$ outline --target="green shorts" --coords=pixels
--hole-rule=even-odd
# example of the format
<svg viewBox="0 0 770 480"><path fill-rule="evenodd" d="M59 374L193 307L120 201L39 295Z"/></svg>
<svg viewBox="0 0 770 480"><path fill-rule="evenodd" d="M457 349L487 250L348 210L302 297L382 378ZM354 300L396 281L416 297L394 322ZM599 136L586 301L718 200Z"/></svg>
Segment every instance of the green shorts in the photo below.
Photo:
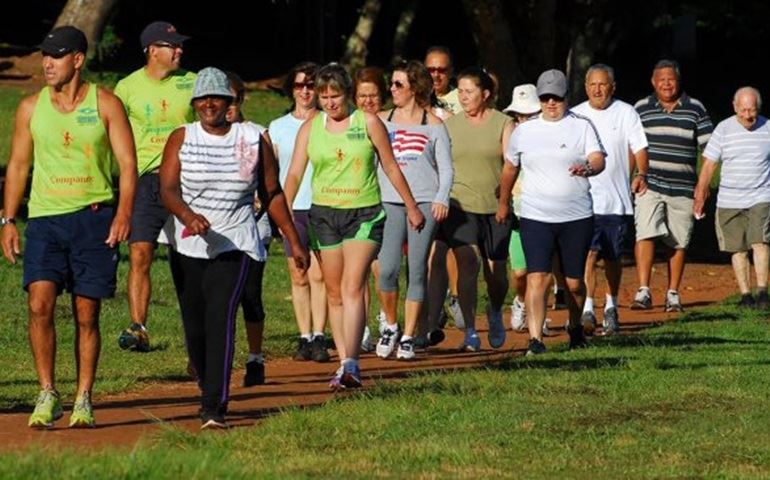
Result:
<svg viewBox="0 0 770 480"><path fill-rule="evenodd" d="M345 240L361 240L374 242L378 245L382 243L384 226L386 215L382 206L379 204L375 206L351 209L342 209L324 206L312 205L309 211L309 237L311 249L316 250L339 248Z"/></svg>
<svg viewBox="0 0 770 480"><path fill-rule="evenodd" d="M715 221L717 238L720 250L726 252L742 252L750 250L752 244L769 243L770 239L770 203L760 203L744 209L717 208Z"/></svg>
<svg viewBox="0 0 770 480"><path fill-rule="evenodd" d="M511 230L511 234L509 244L509 259L511 267L513 271L526 270L527 266L525 258L520 235L519 230Z"/></svg>

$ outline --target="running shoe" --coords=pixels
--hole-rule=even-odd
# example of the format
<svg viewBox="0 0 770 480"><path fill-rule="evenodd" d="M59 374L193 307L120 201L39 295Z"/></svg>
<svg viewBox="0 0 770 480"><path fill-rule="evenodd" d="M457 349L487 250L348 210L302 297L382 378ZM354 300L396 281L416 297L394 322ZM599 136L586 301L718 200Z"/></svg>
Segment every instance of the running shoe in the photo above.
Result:
<svg viewBox="0 0 770 480"><path fill-rule="evenodd" d="M553 320L549 318L545 318L543 323L542 330L542 335L545 336L549 336L553 334L549 326Z"/></svg>
<svg viewBox="0 0 770 480"><path fill-rule="evenodd" d="M343 367L340 366L334 374L329 383L329 387L333 390L341 390L346 387L341 383L341 379L343 372Z"/></svg>
<svg viewBox="0 0 770 480"><path fill-rule="evenodd" d="M683 312L684 310L681 304L680 297L678 292L673 290L669 290L666 295L665 310L667 312Z"/></svg>
<svg viewBox="0 0 770 480"><path fill-rule="evenodd" d="M460 307L458 297L450 296L449 301L447 305L447 312L448 316L452 319L456 328L461 329L465 329L465 323L462 311Z"/></svg>
<svg viewBox="0 0 770 480"><path fill-rule="evenodd" d="M606 336L613 335L619 333L619 320L618 311L616 307L611 307L604 310L603 329L603 334Z"/></svg>
<svg viewBox="0 0 770 480"><path fill-rule="evenodd" d="M413 360L415 357L414 347L414 343L413 339L404 340L398 343L398 348L396 358L399 360Z"/></svg>
<svg viewBox="0 0 770 480"><path fill-rule="evenodd" d="M130 327L126 328L120 335L118 339L119 347L124 350L128 349L132 349L139 352L146 352L150 350L150 344L147 329L142 325L134 322Z"/></svg>
<svg viewBox="0 0 770 480"><path fill-rule="evenodd" d="M644 287L640 287L637 292L633 301L630 307L633 310L648 310L652 309L652 299L651 294L649 288Z"/></svg>
<svg viewBox="0 0 770 480"><path fill-rule="evenodd" d="M513 302L511 306L511 327L513 331L518 332L522 332L526 331L527 327L526 316L526 309L525 304L516 297Z"/></svg>
<svg viewBox="0 0 770 480"><path fill-rule="evenodd" d="M439 344L444 341L445 337L445 333L441 329L437 329L428 333L427 336L428 346L435 346Z"/></svg>
<svg viewBox="0 0 770 480"><path fill-rule="evenodd" d="M361 345L361 351L367 353L372 352L375 348L373 345L371 333L368 325L365 325L364 331L362 336Z"/></svg>
<svg viewBox="0 0 770 480"><path fill-rule="evenodd" d="M426 349L430 346L432 346L431 342L429 337L430 333L427 335L418 335L413 338L414 344L415 349Z"/></svg>
<svg viewBox="0 0 770 480"><path fill-rule="evenodd" d="M758 292L756 304L756 308L760 310L766 310L770 308L770 297L766 289Z"/></svg>
<svg viewBox="0 0 770 480"><path fill-rule="evenodd" d="M481 347L480 339L477 333L474 329L466 329L465 331L464 340L460 348L461 351L472 352L476 352L480 351Z"/></svg>
<svg viewBox="0 0 770 480"><path fill-rule="evenodd" d="M582 315L580 320L585 336L593 336L597 326L597 320L595 314L591 311L584 311Z"/></svg>
<svg viewBox="0 0 770 480"><path fill-rule="evenodd" d="M569 337L569 349L572 350L573 349L584 348L588 346L583 329L581 324L573 328L568 325L567 330Z"/></svg>
<svg viewBox="0 0 770 480"><path fill-rule="evenodd" d="M88 392L84 392L76 398L70 418L69 427L72 428L95 428L95 422L90 395Z"/></svg>
<svg viewBox="0 0 770 480"><path fill-rule="evenodd" d="M28 426L32 428L49 428L53 426L55 421L59 419L63 416L63 410L61 404L59 393L53 389L43 389L39 393L33 413L29 416Z"/></svg>
<svg viewBox="0 0 770 480"><path fill-rule="evenodd" d="M506 332L503 320L502 310L498 309L494 309L491 305L487 305L486 311L487 315L489 329L488 330L488 339L490 346L494 349L500 348L505 342L506 336Z"/></svg>
<svg viewBox="0 0 770 480"><path fill-rule="evenodd" d="M530 338L528 345L528 350L527 348L526 356L532 356L542 354L546 352L546 348L543 342L539 340L534 338Z"/></svg>
<svg viewBox="0 0 770 480"><path fill-rule="evenodd" d="M757 303L754 298L750 293L748 293L741 296L741 300L738 303L738 307L745 308L755 308L757 304Z"/></svg>
<svg viewBox="0 0 770 480"><path fill-rule="evenodd" d="M328 362L330 360L330 356L326 348L326 340L325 336L321 335L316 335L310 343L310 356L313 361L320 363Z"/></svg>
<svg viewBox="0 0 770 480"><path fill-rule="evenodd" d="M389 328L387 328L382 334L376 348L376 353L378 357L385 359L389 357L397 346L398 340L400 333L398 330L394 331Z"/></svg>
<svg viewBox="0 0 770 480"><path fill-rule="evenodd" d="M293 359L296 361L309 361L311 358L311 341L303 337L300 337L298 343L298 348L294 355Z"/></svg>
<svg viewBox="0 0 770 480"><path fill-rule="evenodd" d="M265 382L265 367L264 363L257 360L253 360L246 363L246 373L244 377L243 384L244 387L249 387L257 385L263 385Z"/></svg>
<svg viewBox="0 0 770 480"><path fill-rule="evenodd" d="M214 430L219 429L227 429L228 427L223 415L216 413L204 413L201 417L202 422L201 429L202 430L210 429Z"/></svg>
<svg viewBox="0 0 770 480"><path fill-rule="evenodd" d="M358 365L354 365L344 370L340 379L340 382L345 388L350 389L361 388L363 385L361 379L360 367Z"/></svg>

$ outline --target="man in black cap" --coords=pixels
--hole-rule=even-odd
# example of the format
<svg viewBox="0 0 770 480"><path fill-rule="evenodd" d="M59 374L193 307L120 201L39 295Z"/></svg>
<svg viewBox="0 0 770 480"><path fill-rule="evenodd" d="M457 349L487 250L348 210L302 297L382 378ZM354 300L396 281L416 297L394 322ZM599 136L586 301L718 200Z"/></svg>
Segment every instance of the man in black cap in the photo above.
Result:
<svg viewBox="0 0 770 480"><path fill-rule="evenodd" d="M95 425L91 396L100 350L99 316L101 299L115 295L118 243L128 238L136 179L136 158L130 127L119 99L106 90L83 81L80 73L85 64L87 41L81 30L65 25L51 31L40 46L46 87L21 101L17 111L5 186L5 216L1 220L0 240L4 256L14 264L21 245L15 218L19 211L33 157L35 165L29 203L29 220L26 228L23 285L28 294L29 336L41 390L28 424L35 428L50 428L63 414L60 398L55 386L56 336L54 318L57 295L66 288L72 294L77 362L77 391L69 426L74 427L91 427ZM112 187L111 168L113 153L120 167L120 184L118 204Z"/></svg>
<svg viewBox="0 0 770 480"><path fill-rule="evenodd" d="M158 235L168 216L168 212L160 201L158 172L165 143L170 133L180 125L194 121L194 113L190 104L196 74L180 69L184 41L190 37L179 34L174 26L167 22L157 21L149 24L141 33L140 41L146 57L146 65L118 82L114 93L123 101L133 131L137 153L138 181L129 244L130 264L127 287L131 325L119 335L120 348L148 352L150 344L146 327L148 307L151 294L151 279L150 272Z"/></svg>

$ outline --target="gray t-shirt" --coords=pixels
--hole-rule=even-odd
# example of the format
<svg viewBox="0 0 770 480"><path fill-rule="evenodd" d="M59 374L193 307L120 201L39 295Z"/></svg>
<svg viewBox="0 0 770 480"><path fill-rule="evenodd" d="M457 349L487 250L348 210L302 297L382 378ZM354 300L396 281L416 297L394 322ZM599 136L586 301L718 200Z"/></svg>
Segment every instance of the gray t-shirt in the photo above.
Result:
<svg viewBox="0 0 770 480"><path fill-rule="evenodd" d="M449 135L444 124L426 125L404 125L385 121L395 158L410 187L413 196L418 203L433 202L449 206L449 196L454 176ZM379 164L378 175L382 202L403 203L402 199Z"/></svg>
<svg viewBox="0 0 770 480"><path fill-rule="evenodd" d="M753 128L749 130L739 123L736 117L732 116L717 125L702 155L710 160L722 163L717 204L719 208L745 209L757 204L770 202L770 125L765 117L759 116Z"/></svg>

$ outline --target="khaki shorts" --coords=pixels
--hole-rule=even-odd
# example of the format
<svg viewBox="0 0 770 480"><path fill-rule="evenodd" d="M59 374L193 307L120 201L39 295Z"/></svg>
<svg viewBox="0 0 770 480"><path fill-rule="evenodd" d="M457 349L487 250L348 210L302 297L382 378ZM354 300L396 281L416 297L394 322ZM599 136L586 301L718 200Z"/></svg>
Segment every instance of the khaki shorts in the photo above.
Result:
<svg viewBox="0 0 770 480"><path fill-rule="evenodd" d="M693 228L694 219L693 212L693 199L685 197L675 197L648 190L642 195L637 195L635 199L635 224L637 241L660 238L669 247L677 249L684 249L688 246Z"/></svg>
<svg viewBox="0 0 770 480"><path fill-rule="evenodd" d="M720 250L726 252L742 252L750 250L752 244L765 243L770 243L770 203L760 203L746 209L717 208L715 221L717 238Z"/></svg>

